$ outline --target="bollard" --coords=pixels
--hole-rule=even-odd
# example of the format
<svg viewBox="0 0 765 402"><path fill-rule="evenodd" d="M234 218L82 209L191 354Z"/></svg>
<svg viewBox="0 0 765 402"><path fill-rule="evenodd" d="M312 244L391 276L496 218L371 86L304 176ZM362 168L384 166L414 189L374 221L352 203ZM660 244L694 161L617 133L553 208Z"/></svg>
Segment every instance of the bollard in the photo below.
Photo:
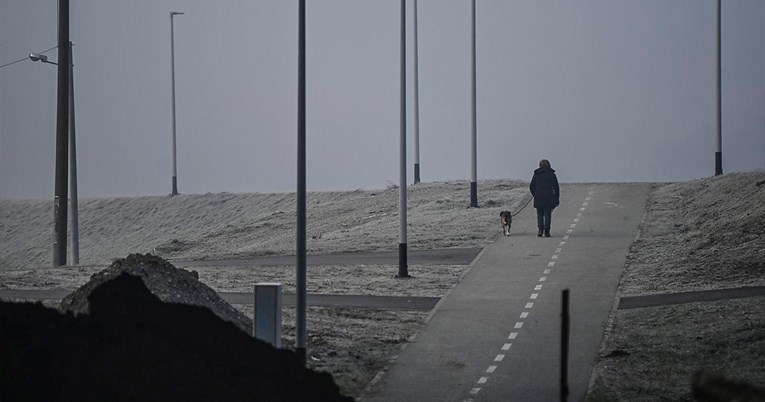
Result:
<svg viewBox="0 0 765 402"><path fill-rule="evenodd" d="M253 330L253 336L268 343L277 348L281 348L282 306L282 283L256 283L254 289L254 307Z"/></svg>
<svg viewBox="0 0 765 402"><path fill-rule="evenodd" d="M568 377L569 345L570 324L569 301L569 289L564 289L562 293L561 333L561 350L560 395L560 401L564 402L568 401L569 390Z"/></svg>

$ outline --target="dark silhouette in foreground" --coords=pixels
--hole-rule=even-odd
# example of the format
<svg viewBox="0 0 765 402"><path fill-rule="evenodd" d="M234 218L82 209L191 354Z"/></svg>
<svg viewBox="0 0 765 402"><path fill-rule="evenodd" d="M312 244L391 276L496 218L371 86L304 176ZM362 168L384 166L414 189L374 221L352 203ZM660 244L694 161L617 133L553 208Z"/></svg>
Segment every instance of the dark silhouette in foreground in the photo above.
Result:
<svg viewBox="0 0 765 402"><path fill-rule="evenodd" d="M40 304L0 302L0 401L31 400L184 400L335 401L349 401L353 399L341 395L330 374L303 369L293 351L275 349L216 316L206 308L181 304L163 303L149 291L140 279L124 273L93 290L89 298L90 314L75 315L47 308Z"/></svg>

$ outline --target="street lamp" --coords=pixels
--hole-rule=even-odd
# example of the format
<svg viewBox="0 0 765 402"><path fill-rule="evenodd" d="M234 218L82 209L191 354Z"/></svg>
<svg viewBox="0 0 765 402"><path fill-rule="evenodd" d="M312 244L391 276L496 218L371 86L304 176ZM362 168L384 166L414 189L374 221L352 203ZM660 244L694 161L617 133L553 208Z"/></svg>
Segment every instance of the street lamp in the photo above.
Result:
<svg viewBox="0 0 765 402"><path fill-rule="evenodd" d="M43 54L37 53L30 53L29 58L33 61L40 61L44 63L52 64L57 65L57 64L58 63L49 61L47 56Z"/></svg>
<svg viewBox="0 0 765 402"><path fill-rule="evenodd" d="M71 67L69 71L69 89L68 93L69 103L68 140L69 138L69 169L70 209L72 244L72 265L79 265L79 239L78 216L78 197L76 151L76 134L74 93L73 56L73 43L69 41L67 50L70 57ZM50 61L46 55L41 53L32 53L28 56L30 60L54 65L58 65L58 62Z"/></svg>
<svg viewBox="0 0 765 402"><path fill-rule="evenodd" d="M176 152L176 117L175 94L175 74L174 51L174 28L173 17L176 15L183 15L183 12L176 12L174 11L169 13L170 15L171 29L171 77L172 99L172 190L171 195L178 195L177 184L177 175Z"/></svg>

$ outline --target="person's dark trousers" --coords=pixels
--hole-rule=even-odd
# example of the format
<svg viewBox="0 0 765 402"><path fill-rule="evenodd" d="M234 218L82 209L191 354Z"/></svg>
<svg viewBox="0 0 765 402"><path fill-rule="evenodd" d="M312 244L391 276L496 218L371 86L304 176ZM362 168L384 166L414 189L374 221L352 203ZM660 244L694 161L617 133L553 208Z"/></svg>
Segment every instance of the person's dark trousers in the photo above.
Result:
<svg viewBox="0 0 765 402"><path fill-rule="evenodd" d="M537 208L537 218L539 233L540 237L543 231L546 237L550 237L550 232L551 218L552 208Z"/></svg>

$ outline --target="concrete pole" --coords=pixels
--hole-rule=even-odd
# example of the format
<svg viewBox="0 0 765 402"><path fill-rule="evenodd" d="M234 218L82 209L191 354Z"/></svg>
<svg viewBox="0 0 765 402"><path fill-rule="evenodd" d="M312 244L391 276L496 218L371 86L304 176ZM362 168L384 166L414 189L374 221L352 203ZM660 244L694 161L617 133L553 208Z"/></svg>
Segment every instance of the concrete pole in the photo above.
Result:
<svg viewBox="0 0 765 402"><path fill-rule="evenodd" d="M406 24L406 0L401 0L400 21L401 36L400 41L400 172L399 205L400 225L399 248L399 268L397 277L402 278L409 277L408 270L407 229L407 185L406 180L407 176L406 167Z"/></svg>
<svg viewBox="0 0 765 402"><path fill-rule="evenodd" d="M722 126L721 83L721 0L717 0L717 33L716 37L717 41L716 46L717 55L716 60L716 86L717 120L716 153L715 154L715 175L723 175L722 164Z"/></svg>
<svg viewBox="0 0 765 402"><path fill-rule="evenodd" d="M470 206L474 208L478 208L477 195L477 124L476 68L476 1L472 0L472 23L471 36L472 52L471 75L471 126L472 130L471 141L471 187Z"/></svg>
<svg viewBox="0 0 765 402"><path fill-rule="evenodd" d="M79 236L78 213L78 198L77 175L76 138L75 109L74 95L73 54L73 45L70 40L68 49L71 63L69 83L69 109L70 113L69 120L69 149L70 201L71 237L72 241L71 246L71 257L72 265L76 266L79 265Z"/></svg>
<svg viewBox="0 0 765 402"><path fill-rule="evenodd" d="M414 91L414 135L415 139L414 143L415 149L414 178L414 183L416 184L420 182L420 155L419 132L419 85L418 72L419 74L418 57L418 0L414 0L414 8L413 12L414 22Z"/></svg>
<svg viewBox="0 0 765 402"><path fill-rule="evenodd" d="M306 212L306 33L305 0L299 0L298 46L298 144L297 159L298 163L297 171L297 227L296 246L297 250L296 283L296 352L301 362L305 367L307 351L307 334L306 321L307 299L306 288L307 250L306 235L307 231Z"/></svg>
<svg viewBox="0 0 765 402"><path fill-rule="evenodd" d="M60 55L58 64L57 108L55 175L54 222L53 266L58 267L66 264L67 222L68 180L68 172L69 108L70 90L69 86L71 65L69 52L66 50L69 44L69 0L59 0L58 5L58 47Z"/></svg>

